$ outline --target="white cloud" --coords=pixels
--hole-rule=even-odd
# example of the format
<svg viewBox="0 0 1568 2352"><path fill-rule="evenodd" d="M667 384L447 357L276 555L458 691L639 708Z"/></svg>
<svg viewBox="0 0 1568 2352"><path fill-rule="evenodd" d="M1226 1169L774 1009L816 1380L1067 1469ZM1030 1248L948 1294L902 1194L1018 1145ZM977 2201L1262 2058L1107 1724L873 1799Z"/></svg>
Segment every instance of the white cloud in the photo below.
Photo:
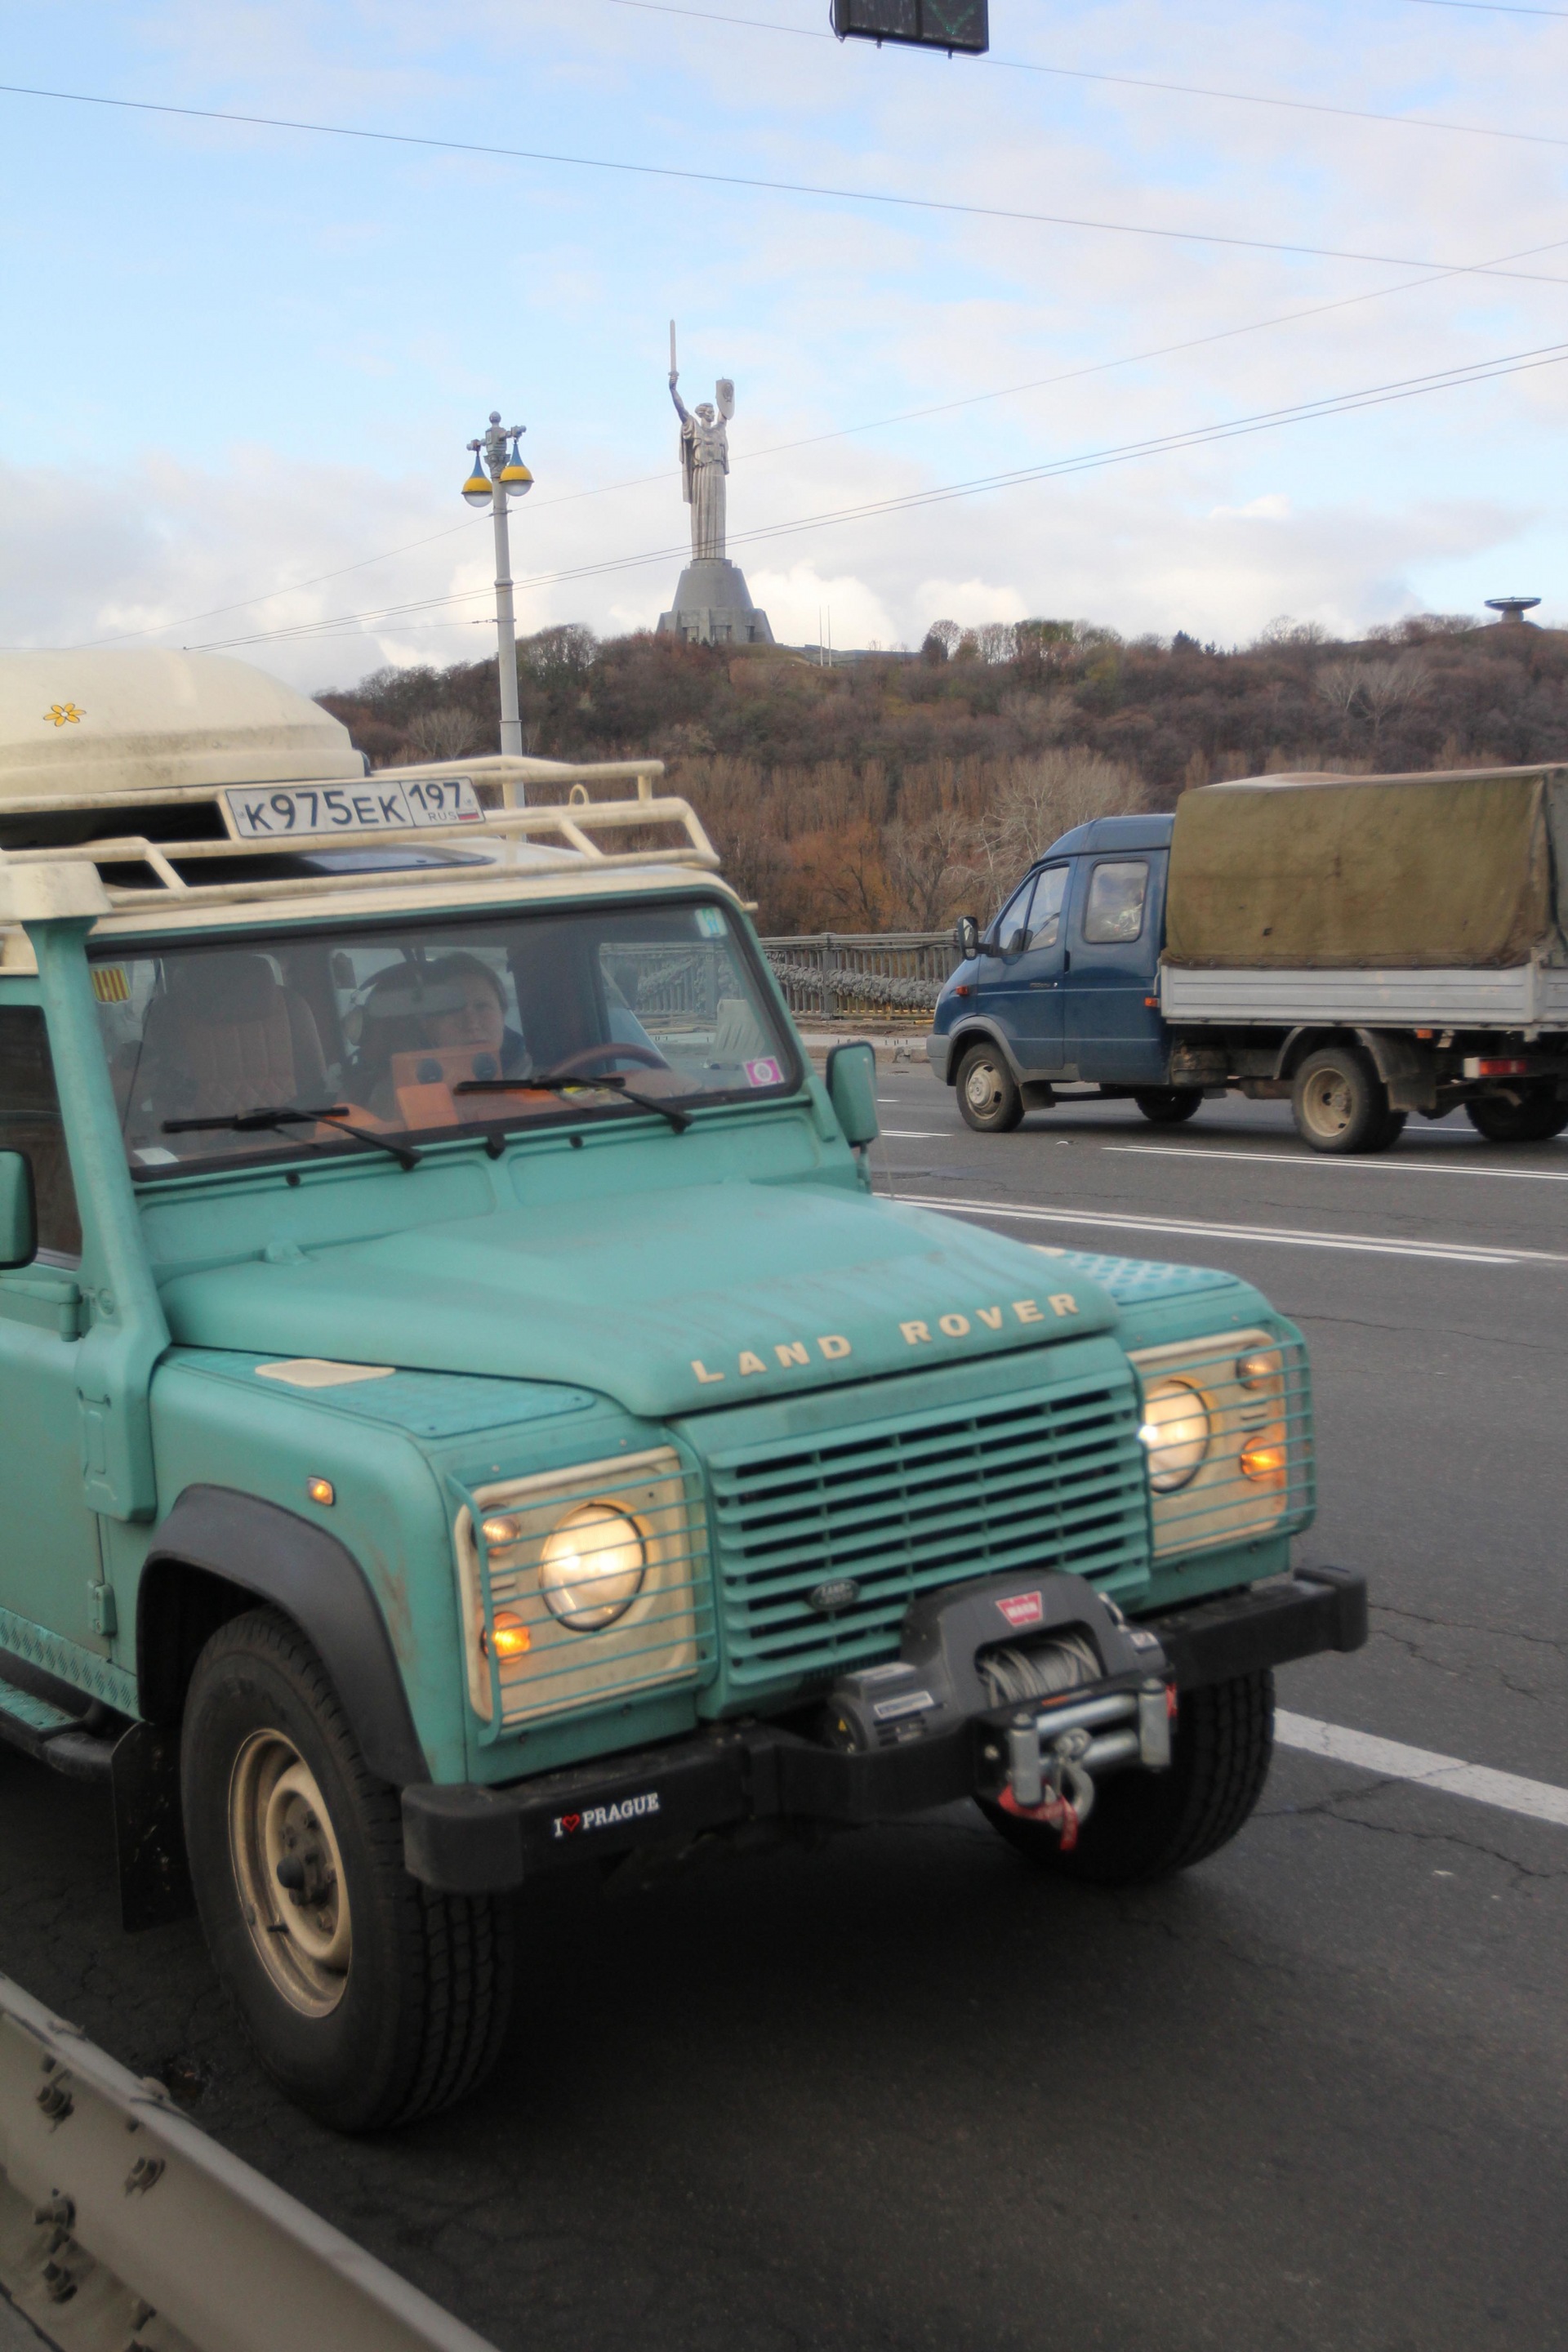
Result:
<svg viewBox="0 0 1568 2352"><path fill-rule="evenodd" d="M992 583L977 578L956 580L938 578L925 579L915 592L911 608L927 615L925 626L941 618L952 619L963 627L976 627L989 622L1014 622L1029 616L1030 608L1016 587ZM923 636L925 629L917 624L916 637Z"/></svg>
<svg viewBox="0 0 1568 2352"><path fill-rule="evenodd" d="M521 625L582 618L603 631L651 625L671 594L685 533L664 379L666 320L679 317L687 385L735 377L734 551L781 638L808 642L830 603L836 642L918 641L930 621L1086 615L1123 628L1245 640L1280 610L1347 630L1426 605L1477 607L1519 567L1559 611L1568 541L1553 501L1563 378L1554 369L970 498L748 541L747 531L1055 462L1552 341L1568 258L1547 250L1516 264L1546 284L1249 251L191 122L96 113L6 100L15 191L0 325L25 359L0 385L0 638L68 643L163 623L163 643L205 642L353 614L334 633L235 648L305 685L348 680L385 659L446 661L490 651L485 600L386 614L488 582L485 526L313 585L273 592L457 525L455 460L492 404L526 418L538 488L516 525ZM459 26L435 0L344 10L305 0L214 10L189 0L88 0L17 16L13 79L58 87L87 49L106 91L584 155L931 195L942 200L1456 263L1546 244L1564 171L1554 150L1100 86L621 9L604 0L478 0ZM1420 110L1556 137L1553 28L1454 16L1432 40L1341 0L1097 3L1094 8L997 13L998 54L1353 106ZM879 422L1044 378L1058 382L895 425ZM875 423L879 429L766 456L769 447Z"/></svg>
<svg viewBox="0 0 1568 2352"><path fill-rule="evenodd" d="M1211 520L1260 520L1273 521L1286 519L1291 512L1291 501L1282 493L1266 493L1243 505L1231 507L1218 505L1209 510Z"/></svg>
<svg viewBox="0 0 1568 2352"><path fill-rule="evenodd" d="M835 647L889 646L898 641L894 623L879 595L859 578L844 574L825 575L810 561L798 562L783 572L753 567L747 574L753 603L766 612L776 641L797 645L832 643Z"/></svg>

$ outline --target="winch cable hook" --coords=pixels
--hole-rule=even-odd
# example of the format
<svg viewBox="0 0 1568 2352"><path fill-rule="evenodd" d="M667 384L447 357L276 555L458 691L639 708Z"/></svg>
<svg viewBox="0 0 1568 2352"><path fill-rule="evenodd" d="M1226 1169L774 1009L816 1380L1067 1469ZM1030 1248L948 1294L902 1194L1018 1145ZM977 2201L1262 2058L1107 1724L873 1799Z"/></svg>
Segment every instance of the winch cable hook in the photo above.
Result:
<svg viewBox="0 0 1568 2352"><path fill-rule="evenodd" d="M1009 1732L1010 1769L997 1801L1003 1810L1021 1819L1039 1822L1058 1831L1063 1853L1073 1851L1081 1824L1092 1809L1095 1797L1094 1781L1077 1759L1089 1745L1089 1735L1079 1728L1061 1735L1048 1759L1040 1753L1037 1732L1032 1724L1016 1726Z"/></svg>

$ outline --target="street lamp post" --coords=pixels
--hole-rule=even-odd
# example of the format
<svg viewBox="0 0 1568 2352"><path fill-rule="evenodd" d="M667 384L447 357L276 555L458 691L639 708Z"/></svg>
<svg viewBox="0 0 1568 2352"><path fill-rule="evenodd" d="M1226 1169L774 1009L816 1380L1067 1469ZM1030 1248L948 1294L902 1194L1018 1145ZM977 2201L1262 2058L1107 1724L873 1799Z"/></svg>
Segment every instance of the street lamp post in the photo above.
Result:
<svg viewBox="0 0 1568 2352"><path fill-rule="evenodd" d="M487 434L467 445L474 456L474 467L463 487L463 497L476 509L489 503L492 510L496 555L498 661L500 712L500 753L521 757L522 746L517 674L515 618L510 554L509 500L528 494L534 478L519 456L518 444L525 426L503 427L499 411L490 413Z"/></svg>

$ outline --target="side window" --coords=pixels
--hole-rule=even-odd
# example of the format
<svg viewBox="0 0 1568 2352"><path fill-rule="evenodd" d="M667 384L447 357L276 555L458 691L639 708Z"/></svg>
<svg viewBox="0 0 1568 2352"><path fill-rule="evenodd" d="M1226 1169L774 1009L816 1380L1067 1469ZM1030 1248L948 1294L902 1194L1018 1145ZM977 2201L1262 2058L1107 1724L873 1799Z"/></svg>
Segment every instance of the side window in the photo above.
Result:
<svg viewBox="0 0 1568 2352"><path fill-rule="evenodd" d="M0 1007L0 1149L25 1150L32 1159L37 1209L38 1244L40 1253L77 1260L81 1253L80 1227L43 1013L34 1007Z"/></svg>
<svg viewBox="0 0 1568 2352"><path fill-rule="evenodd" d="M1016 934L1026 927L1029 901L1034 887L1034 877L1030 877L1016 891L995 919L990 935L1000 950L1005 950Z"/></svg>
<svg viewBox="0 0 1568 2352"><path fill-rule="evenodd" d="M1066 865L1047 868L1038 877L1028 919L1029 945L1031 949L1050 948L1058 943L1069 869Z"/></svg>
<svg viewBox="0 0 1568 2352"><path fill-rule="evenodd" d="M1146 862L1107 862L1097 866L1092 877L1083 918L1083 938L1088 944L1122 944L1136 941L1142 930L1149 870Z"/></svg>

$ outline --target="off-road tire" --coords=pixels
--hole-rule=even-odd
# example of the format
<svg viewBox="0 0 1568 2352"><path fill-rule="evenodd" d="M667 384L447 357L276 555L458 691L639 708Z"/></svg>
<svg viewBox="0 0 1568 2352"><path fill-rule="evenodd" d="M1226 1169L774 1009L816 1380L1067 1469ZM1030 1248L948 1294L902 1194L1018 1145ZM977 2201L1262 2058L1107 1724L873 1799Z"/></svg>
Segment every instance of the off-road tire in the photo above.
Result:
<svg viewBox="0 0 1568 2352"><path fill-rule="evenodd" d="M1315 1150L1336 1154L1363 1153L1384 1149L1393 1139L1387 1132L1391 1114L1386 1091L1369 1055L1361 1046L1348 1045L1323 1047L1306 1056L1295 1074L1292 1098L1293 1118L1300 1139Z"/></svg>
<svg viewBox="0 0 1568 2352"><path fill-rule="evenodd" d="M1173 1126L1184 1123L1192 1118L1201 1108L1203 1097L1201 1089L1170 1087L1138 1089L1134 1091L1134 1100L1139 1110L1144 1118L1154 1124Z"/></svg>
<svg viewBox="0 0 1568 2352"><path fill-rule="evenodd" d="M323 1665L296 1628L279 1613L261 1608L226 1622L201 1651L187 1691L182 1736L182 1801L192 1882L213 1962L260 2063L288 2096L324 2124L349 2133L391 2126L445 2108L476 2087L495 2063L509 2018L513 1927L505 1899L441 1895L405 1873L398 1792L368 1771ZM230 1825L249 1759L270 1740L293 1750L323 1802L352 1927L352 1948L335 2006L310 2014L279 1985L260 1957L259 1930L249 1926L240 1883L243 1835Z"/></svg>
<svg viewBox="0 0 1568 2352"><path fill-rule="evenodd" d="M987 1043L976 1043L963 1053L957 1070L955 1088L960 1111L969 1128L982 1133L1007 1132L1016 1129L1024 1115L1023 1096L1000 1049Z"/></svg>
<svg viewBox="0 0 1568 2352"><path fill-rule="evenodd" d="M1528 1096L1518 1105L1500 1096L1473 1098L1465 1108L1470 1123L1486 1140L1498 1143L1521 1143L1549 1140L1568 1127L1568 1104L1558 1100L1554 1094Z"/></svg>
<svg viewBox="0 0 1568 2352"><path fill-rule="evenodd" d="M1037 1865L1055 1875L1105 1885L1131 1885L1163 1877L1203 1862L1237 1835L1255 1809L1267 1780L1273 1748L1275 1683L1267 1670L1183 1695L1169 1770L1157 1774L1136 1769L1110 1776L1096 1788L1095 1802L1072 1851L1063 1853L1058 1833L1047 1824L1023 1820L984 1801L981 1807L998 1833Z"/></svg>

